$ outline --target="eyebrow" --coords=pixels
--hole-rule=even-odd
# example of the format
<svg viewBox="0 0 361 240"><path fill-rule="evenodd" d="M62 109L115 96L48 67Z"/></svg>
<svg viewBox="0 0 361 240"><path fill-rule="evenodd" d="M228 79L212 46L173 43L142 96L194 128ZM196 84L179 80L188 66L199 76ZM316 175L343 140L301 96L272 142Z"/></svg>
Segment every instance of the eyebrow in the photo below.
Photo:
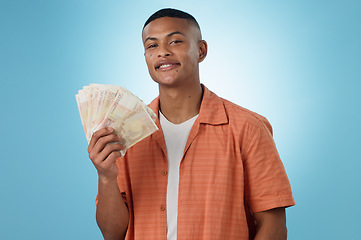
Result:
<svg viewBox="0 0 361 240"><path fill-rule="evenodd" d="M166 36L169 37L170 37L176 34L179 34L185 36L184 34L178 31L177 31L170 33ZM144 43L145 45L146 41L151 40L157 40L157 38L153 37L149 37L145 39Z"/></svg>

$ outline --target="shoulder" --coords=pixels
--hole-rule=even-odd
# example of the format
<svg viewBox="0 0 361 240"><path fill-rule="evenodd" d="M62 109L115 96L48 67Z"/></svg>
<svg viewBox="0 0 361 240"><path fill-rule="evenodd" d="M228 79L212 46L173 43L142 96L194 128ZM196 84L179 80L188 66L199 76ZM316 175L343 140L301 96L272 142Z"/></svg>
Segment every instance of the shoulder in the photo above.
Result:
<svg viewBox="0 0 361 240"><path fill-rule="evenodd" d="M253 128L261 128L266 127L268 131L272 134L272 127L268 120L263 116L257 113L246 108L240 106L226 99L219 97L223 104L229 121L229 124L240 125L248 125Z"/></svg>

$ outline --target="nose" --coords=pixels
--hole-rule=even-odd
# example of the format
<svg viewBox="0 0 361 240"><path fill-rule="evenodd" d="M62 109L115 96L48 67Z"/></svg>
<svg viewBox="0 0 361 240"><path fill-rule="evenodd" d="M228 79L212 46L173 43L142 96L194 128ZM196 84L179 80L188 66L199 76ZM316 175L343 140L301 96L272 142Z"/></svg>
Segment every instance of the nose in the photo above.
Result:
<svg viewBox="0 0 361 240"><path fill-rule="evenodd" d="M158 57L163 57L170 56L171 54L171 52L166 44L160 44L158 50Z"/></svg>

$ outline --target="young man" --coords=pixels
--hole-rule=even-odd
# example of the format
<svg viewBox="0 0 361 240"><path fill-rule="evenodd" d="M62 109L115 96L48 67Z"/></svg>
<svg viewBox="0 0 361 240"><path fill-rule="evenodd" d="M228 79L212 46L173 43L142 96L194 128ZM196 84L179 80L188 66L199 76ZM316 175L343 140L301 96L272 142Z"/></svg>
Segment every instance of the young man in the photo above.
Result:
<svg viewBox="0 0 361 240"><path fill-rule="evenodd" d="M199 72L199 63L203 61L207 54L207 43L202 39L200 29L195 19L189 14L173 9L163 9L152 15L145 24L142 33L146 61L150 75L159 87L159 96L149 106L158 114L159 120L157 124L160 130L130 148L124 158L119 158L121 146L119 137L112 133L112 129L102 129L94 133L88 148L90 158L98 171L99 183L97 202L97 221L105 239L211 239L287 239L285 207L295 205L288 179L272 138L272 128L265 118L217 96L200 83Z"/></svg>

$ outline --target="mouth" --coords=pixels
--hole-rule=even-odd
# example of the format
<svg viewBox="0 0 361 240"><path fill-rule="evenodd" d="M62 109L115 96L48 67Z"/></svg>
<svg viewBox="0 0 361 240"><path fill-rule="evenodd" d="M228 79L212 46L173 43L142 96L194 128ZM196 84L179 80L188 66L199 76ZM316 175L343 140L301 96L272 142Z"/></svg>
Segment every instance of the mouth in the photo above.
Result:
<svg viewBox="0 0 361 240"><path fill-rule="evenodd" d="M174 68L181 65L179 64L181 63L171 62L167 62L165 63L160 63L156 65L155 69L158 70L169 70Z"/></svg>

